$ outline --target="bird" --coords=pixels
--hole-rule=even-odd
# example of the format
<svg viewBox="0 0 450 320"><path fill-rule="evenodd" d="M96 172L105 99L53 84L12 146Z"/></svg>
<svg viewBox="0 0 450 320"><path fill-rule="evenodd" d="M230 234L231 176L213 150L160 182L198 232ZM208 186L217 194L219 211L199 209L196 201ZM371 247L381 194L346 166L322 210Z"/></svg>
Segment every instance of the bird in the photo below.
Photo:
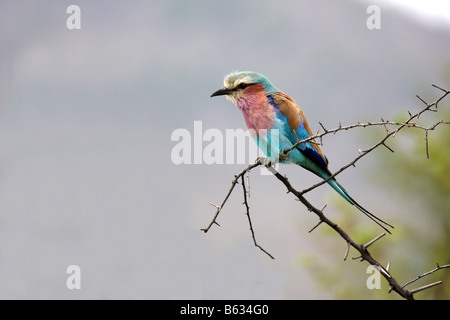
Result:
<svg viewBox="0 0 450 320"><path fill-rule="evenodd" d="M291 148L299 141L307 139L313 135L304 112L291 97L274 86L267 77L259 73L250 71L233 71L224 77L224 86L211 94L211 97L224 96L236 105L242 113L249 131L256 133L256 139L258 144L260 132L277 129L278 135L278 150L282 151ZM332 174L328 167L328 160L318 143L313 139L298 145L286 154L282 154L278 159L280 163L290 163L298 165L325 180L344 199L389 233L387 227L394 228L393 226L371 213L354 200L344 188L337 182L335 177L331 178ZM271 143L270 139L266 139L269 149ZM270 166L270 162L264 164Z"/></svg>

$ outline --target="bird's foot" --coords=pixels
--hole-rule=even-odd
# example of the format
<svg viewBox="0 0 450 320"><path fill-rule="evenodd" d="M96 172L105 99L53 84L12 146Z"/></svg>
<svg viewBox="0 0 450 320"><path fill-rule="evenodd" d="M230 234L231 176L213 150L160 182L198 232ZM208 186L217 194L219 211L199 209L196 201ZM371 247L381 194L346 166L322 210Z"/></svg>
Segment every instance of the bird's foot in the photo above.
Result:
<svg viewBox="0 0 450 320"><path fill-rule="evenodd" d="M284 150L282 150L279 155L280 161L283 161L287 159L287 153L284 152Z"/></svg>

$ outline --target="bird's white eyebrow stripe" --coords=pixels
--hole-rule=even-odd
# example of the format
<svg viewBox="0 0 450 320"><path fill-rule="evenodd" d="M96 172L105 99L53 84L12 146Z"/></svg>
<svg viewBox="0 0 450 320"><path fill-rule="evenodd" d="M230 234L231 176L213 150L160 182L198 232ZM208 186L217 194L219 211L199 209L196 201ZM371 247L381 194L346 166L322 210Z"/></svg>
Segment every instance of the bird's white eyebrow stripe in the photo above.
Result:
<svg viewBox="0 0 450 320"><path fill-rule="evenodd" d="M253 82L251 78L247 76L245 76L236 81L235 79L233 82L229 82L233 79L225 79L229 81L225 81L224 80L224 85L227 89L231 89L236 88L242 83L245 83L252 84Z"/></svg>
<svg viewBox="0 0 450 320"><path fill-rule="evenodd" d="M241 79L236 83L236 86L240 85L242 83L251 84L253 82L252 79L249 78L249 77L245 77Z"/></svg>

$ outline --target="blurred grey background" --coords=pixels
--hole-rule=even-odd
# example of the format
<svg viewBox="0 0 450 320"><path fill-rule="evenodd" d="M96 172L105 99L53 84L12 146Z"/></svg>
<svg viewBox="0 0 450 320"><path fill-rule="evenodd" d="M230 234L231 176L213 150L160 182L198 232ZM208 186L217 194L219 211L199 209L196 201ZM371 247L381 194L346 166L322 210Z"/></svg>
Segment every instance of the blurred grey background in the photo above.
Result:
<svg viewBox="0 0 450 320"><path fill-rule="evenodd" d="M231 196L219 219L220 227L214 226L207 235L199 230L209 223L215 211L210 202L220 203L227 192L234 174L242 170L243 165L173 165L170 155L175 143L169 138L176 128L192 130L194 121L201 120L204 128L232 129L246 127L242 116L235 106L221 98L209 99L210 93L222 86L223 76L232 70L251 70L263 73L279 88L294 98L304 110L314 131L319 128L318 121L330 128L359 121L375 121L382 117L389 118L408 109L419 108L415 94L434 101L438 94L430 85L443 83L450 65L450 18L429 15L384 1L137 1L22 1L2 0L0 4L0 298L51 299L297 299L334 298L332 293L316 286L309 272L298 264L299 253L316 251L314 244L321 235L307 232L317 220L294 200L273 177L252 173L250 205L257 241L277 259L271 260L253 245L244 211L240 188ZM359 202L369 208L389 206L391 199L379 200L387 194L377 194L368 176L371 161L362 161L360 165L342 174L339 180ZM356 156L358 149L367 147L359 136L359 130L328 137L324 147L332 170L337 170ZM299 189L318 181L309 173L294 166L283 166L282 170ZM368 30L366 7L375 3L381 8L381 30ZM68 290L66 267L73 264L81 267L81 290ZM81 30L68 30L66 8L72 4L81 7ZM329 199L332 190L324 185L307 196L319 208ZM363 226L372 223L354 210L354 218ZM333 261L342 268L345 246ZM406 217L382 217L400 223ZM333 218L333 206L329 204L328 212Z"/></svg>

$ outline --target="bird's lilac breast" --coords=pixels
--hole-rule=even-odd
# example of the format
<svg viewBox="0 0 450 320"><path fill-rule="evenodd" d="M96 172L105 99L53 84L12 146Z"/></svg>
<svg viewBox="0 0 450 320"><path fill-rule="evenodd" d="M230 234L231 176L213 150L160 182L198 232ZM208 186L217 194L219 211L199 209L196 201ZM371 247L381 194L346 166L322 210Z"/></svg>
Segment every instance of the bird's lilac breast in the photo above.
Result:
<svg viewBox="0 0 450 320"><path fill-rule="evenodd" d="M246 123L248 128L252 129L257 131L261 129L271 129L274 124L274 120L276 116L275 111L272 105L270 104L265 92L261 84L257 84L251 86L247 88L237 101L237 106L242 112Z"/></svg>

